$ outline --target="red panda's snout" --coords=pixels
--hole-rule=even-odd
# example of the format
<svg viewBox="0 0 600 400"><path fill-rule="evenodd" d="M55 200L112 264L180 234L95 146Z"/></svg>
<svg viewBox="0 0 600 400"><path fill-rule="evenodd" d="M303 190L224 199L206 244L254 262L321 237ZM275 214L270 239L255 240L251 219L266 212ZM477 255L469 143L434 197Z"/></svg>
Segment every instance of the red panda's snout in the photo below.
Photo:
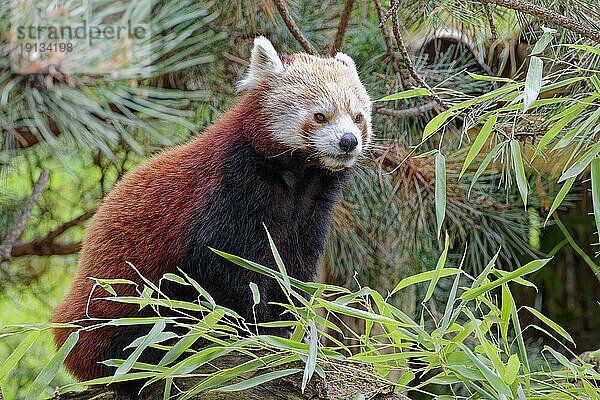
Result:
<svg viewBox="0 0 600 400"><path fill-rule="evenodd" d="M322 57L299 53L281 59L270 42L265 37L257 37L252 52L250 67L246 75L238 84L239 90L257 90L264 91L263 106L267 118L266 125L272 139L286 146L290 151L306 154L307 158L315 161L324 168L336 171L351 167L363 156L371 140L371 101L359 77L354 61L347 55L340 53L333 57Z"/></svg>
<svg viewBox="0 0 600 400"><path fill-rule="evenodd" d="M351 167L360 159L364 152L369 140L368 129L364 123L364 118L361 113L350 115L346 113L339 113L342 115L333 115L330 119L324 113L316 113L312 116L316 123L312 125L313 129L308 132L304 132L310 153L317 158L321 165L326 168L335 171Z"/></svg>

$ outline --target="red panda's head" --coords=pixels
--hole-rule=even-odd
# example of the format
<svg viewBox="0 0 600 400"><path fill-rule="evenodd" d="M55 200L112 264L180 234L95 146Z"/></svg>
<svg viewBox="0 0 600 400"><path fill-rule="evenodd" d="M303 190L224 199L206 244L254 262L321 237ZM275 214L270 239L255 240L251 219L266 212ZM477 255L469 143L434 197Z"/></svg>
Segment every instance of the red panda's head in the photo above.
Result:
<svg viewBox="0 0 600 400"><path fill-rule="evenodd" d="M255 39L251 55L251 62L246 76L238 84L238 90L264 90L263 111L267 127L273 139L283 144L293 151L299 151L318 161L322 167L336 171L352 166L363 154L371 139L371 101L359 78L354 61L342 52L331 58L326 58L300 53L280 58L269 40L261 36Z"/></svg>

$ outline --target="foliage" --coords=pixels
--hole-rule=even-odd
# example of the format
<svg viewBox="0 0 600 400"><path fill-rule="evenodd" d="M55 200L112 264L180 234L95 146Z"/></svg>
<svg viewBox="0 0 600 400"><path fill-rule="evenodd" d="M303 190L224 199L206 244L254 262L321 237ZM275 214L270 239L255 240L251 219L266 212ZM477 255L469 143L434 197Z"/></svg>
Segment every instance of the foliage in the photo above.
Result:
<svg viewBox="0 0 600 400"><path fill-rule="evenodd" d="M179 394L175 385L165 385L165 396L186 399L205 391L238 391L303 370L287 367L294 362L304 362L304 386L309 379L327 378L327 366L335 362L346 366L349 377L360 371L374 370L370 379L392 387L398 392L408 392L428 398L445 395L470 399L597 398L600 394L597 382L600 375L591 365L573 355L566 356L547 346L538 356L547 361L537 366L532 363L531 349L526 348L520 319L524 311L533 313L541 322L530 327L549 333L558 343L572 341L568 332L532 307L517 308L511 290L513 285L531 285L525 276L543 267L549 259L535 260L509 273L495 268L496 254L476 278L469 277L461 268L447 265L447 245L434 270L405 278L386 296L366 286L355 292L335 285L300 282L287 275L285 267L272 248L279 267L275 270L214 249L214 251L237 265L276 279L289 301L284 307L293 318L262 324L243 320L234 312L216 304L197 282L185 275L167 274L162 279L198 289L199 302L190 303L172 300L165 296L157 285L140 276L144 283L138 287L140 297L118 297L110 280L97 282L107 290L107 299L153 308L157 317L131 318L104 321L81 329L90 329L101 325L144 324L153 328L133 344L135 350L124 360L107 360L106 364L117 368L114 376L90 381L87 385L101 385L113 382L123 382L142 377L148 380L147 385L159 381L173 382L178 378L193 376L196 369L229 353L238 352L252 356L246 363L228 367L206 377L198 377L195 386ZM1 339L20 335L25 337L15 353L0 365L1 380L46 327L38 326L3 327ZM391 298L411 285L427 285L427 293L421 304L420 323L389 303ZM26 398L35 399L41 394L52 395L45 389L78 336L74 333L72 343L67 342L40 372L36 381L45 383L30 388ZM453 282L445 310L436 314L427 305L433 291L441 279ZM363 320L364 331L350 331L347 345L330 336L333 331L341 332L340 316ZM147 346L161 348L166 353L157 365L136 362ZM290 339L256 334L256 329L268 326L290 327ZM196 341L209 344L201 349L193 348ZM254 371L254 377L244 381L241 376ZM159 317L167 309L174 316ZM302 293L310 294L308 300Z"/></svg>
<svg viewBox="0 0 600 400"><path fill-rule="evenodd" d="M500 6L460 0L408 1L397 10L400 29L417 72L450 107L447 111L436 105L403 66L406 61L397 49L387 21L382 32L375 2L355 2L341 50L353 57L373 100L396 94L395 98L373 103L375 142L368 160L356 171L334 216L334 222L323 264L323 280L358 293L365 285L383 293L393 290L399 279L428 271L443 249L442 232L449 232L448 263L463 259L460 287L469 284L468 276L478 276L499 248L496 269L506 270L547 254L557 254L548 266L530 275L540 289L531 299L537 309L571 327L575 318L581 330L572 336L587 338L586 349L599 342L597 262L593 257L600 213L600 164L598 160L599 82L600 59L597 44L540 18ZM157 59L137 60L128 75L58 73L13 74L8 68L6 36L0 36L0 243L27 198L41 168L51 170L50 184L30 218L19 245L43 243L0 270L3 309L18 304L18 291L46 293L47 276L74 269L74 257L52 256L38 251L80 242L85 213L91 213L118 178L154 152L191 136L229 107L235 98L233 84L243 70L254 35L266 34L281 53L301 50L271 2L207 2L166 0L150 2L157 11L144 20L153 27L150 42L158 44ZM341 2L308 0L286 2L292 17L320 54L329 53L341 19ZM432 329L434 310L443 309L453 289L453 280L442 276L431 294L426 285L411 285L384 299L412 318L423 315L423 329ZM581 0L567 4L546 0L535 0L538 5L555 10L585 26L598 27L594 20L596 1ZM353 350L369 325L367 320L338 314L343 333L330 332L332 338ZM1 321L8 324L46 320L45 316L29 310L21 314L6 312ZM22 0L0 2L0 35L7 31L12 8ZM472 299L468 304L482 321L493 310ZM68 62L96 68L95 60L73 53ZM60 298L60 284L41 308L50 308ZM361 293L356 303L375 305L370 295ZM50 358L51 344L31 349ZM95 1L96 12L116 2L110 0ZM517 301L531 293L512 286ZM502 349L502 363L507 363L514 350ZM142 2L127 2L125 11L135 10ZM78 223L56 236L62 226L74 221ZM381 1L384 14L395 1ZM72 7L70 17L80 17L81 8ZM545 333L527 330L527 335L545 337ZM421 299L430 295L426 312ZM523 320L533 321L535 316L524 313ZM17 347L16 336L6 349ZM392 47L387 50L385 28ZM95 54L110 60L110 54Z"/></svg>
<svg viewBox="0 0 600 400"><path fill-rule="evenodd" d="M14 147L29 147L40 141L50 150L63 146L98 149L110 157L111 147L121 142L141 153L143 149L134 134L138 129L165 145L173 142L147 121L148 117L193 129L189 119L195 113L189 108L193 101L206 100L209 94L202 90L183 90L159 86L154 81L167 74L173 74L215 60L207 51L213 43L223 39L224 35L211 30L209 25L218 15L218 11L206 4L190 1L153 1L123 5L109 1L101 1L85 7L79 2L66 6L65 24L85 18L86 12L94 18L88 24L102 25L115 20L147 24L150 32L134 50L137 56L120 63L120 55L116 50L108 51L101 41L85 50L66 52L58 64L47 66L41 61L25 61L24 73L12 71L11 64L17 62L11 57L9 37L0 38L0 46L7 54L0 58L0 128L2 135L0 158L4 162L10 161ZM0 32L10 32L10 26L19 26L31 21L38 21L36 14L44 9L27 0L4 1L0 6ZM53 8L49 6L45 18L51 18ZM62 136L58 142L56 136Z"/></svg>

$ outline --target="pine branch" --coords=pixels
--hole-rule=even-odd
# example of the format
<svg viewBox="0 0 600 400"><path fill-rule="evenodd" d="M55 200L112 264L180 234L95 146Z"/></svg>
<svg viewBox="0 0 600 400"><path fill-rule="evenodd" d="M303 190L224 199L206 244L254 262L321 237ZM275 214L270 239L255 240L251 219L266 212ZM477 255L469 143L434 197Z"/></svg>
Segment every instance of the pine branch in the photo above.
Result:
<svg viewBox="0 0 600 400"><path fill-rule="evenodd" d="M341 49L343 41L348 24L354 4L354 0L346 0L345 2L343 11L340 20L337 31L332 48L331 54L334 55Z"/></svg>
<svg viewBox="0 0 600 400"><path fill-rule="evenodd" d="M581 35L598 43L600 43L600 31L584 26L576 20L564 16L553 10L548 9L523 0L478 0L483 4L494 4L537 17L545 21L564 28Z"/></svg>
<svg viewBox="0 0 600 400"><path fill-rule="evenodd" d="M409 55L405 44L399 30L399 23L397 13L391 13L392 23L392 30L397 46L403 57L405 65L411 77L421 86L429 90L431 95L427 97L436 102L445 109L451 108L444 100L439 97L427 83L418 73ZM393 6L400 2L400 0L394 0Z"/></svg>
<svg viewBox="0 0 600 400"><path fill-rule="evenodd" d="M374 3L378 16L380 22L379 27L383 35L386 48L394 73L398 75L400 74L400 70L399 65L396 58L393 50L389 33L383 21L384 16L382 10L380 0L374 0Z"/></svg>
<svg viewBox="0 0 600 400"><path fill-rule="evenodd" d="M23 231L27 220L33 208L38 201L46 185L49 175L48 171L42 170L36 183L35 184L31 195L26 202L19 216L15 220L13 226L0 245L0 262L4 263L11 259L11 251L17 240Z"/></svg>
<svg viewBox="0 0 600 400"><path fill-rule="evenodd" d="M484 3L483 6L486 17L488 21L488 23L492 37L494 41L498 39L498 34L496 26L494 21L492 12L488 3Z"/></svg>
<svg viewBox="0 0 600 400"><path fill-rule="evenodd" d="M292 35L298 42L307 53L314 54L318 53L314 46L313 46L303 34L296 23L292 18L286 5L283 0L273 0L276 7L286 26Z"/></svg>
<svg viewBox="0 0 600 400"><path fill-rule="evenodd" d="M391 5L390 9L380 18L380 22L379 27L383 26L388 21L391 16L396 14L398 11L400 5L400 1L394 1Z"/></svg>

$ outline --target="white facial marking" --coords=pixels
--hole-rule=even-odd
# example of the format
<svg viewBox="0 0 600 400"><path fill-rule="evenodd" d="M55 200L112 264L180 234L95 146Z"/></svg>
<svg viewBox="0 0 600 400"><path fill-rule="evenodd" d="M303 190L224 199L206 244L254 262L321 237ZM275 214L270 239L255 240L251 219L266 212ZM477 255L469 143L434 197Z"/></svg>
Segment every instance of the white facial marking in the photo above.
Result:
<svg viewBox="0 0 600 400"><path fill-rule="evenodd" d="M355 123L350 115L344 114L337 117L321 128L314 130L310 139L312 144L317 151L323 164L327 167L334 170L341 169L352 166L363 151L363 147L361 131ZM340 141L345 134L350 134L354 136L357 142L356 147L350 151L343 150L340 146Z"/></svg>
<svg viewBox="0 0 600 400"><path fill-rule="evenodd" d="M238 82L236 86L238 91L246 90L250 90L257 87L260 83L274 81L283 72L284 67L278 55L271 42L262 35L254 39L254 46L251 52L251 56L250 65L244 78Z"/></svg>
<svg viewBox="0 0 600 400"><path fill-rule="evenodd" d="M317 101L317 108L314 113L320 112L318 113L331 114L334 112L334 106L330 99L329 99L325 97L320 97Z"/></svg>
<svg viewBox="0 0 600 400"><path fill-rule="evenodd" d="M360 79L354 61L347 54L339 53L333 58L324 58L301 53L296 54L284 65L270 42L265 37L257 37L254 42L250 64L246 76L237 84L238 90L248 90L262 88L266 90L263 103L265 122L273 138L293 150L300 150L309 159L318 161L323 167L333 170L339 170L352 166L365 150L371 139L371 101ZM340 148L340 141L344 134L352 134L356 140L356 146L350 149L347 145ZM325 123L314 120L317 113L324 114L328 119ZM362 114L363 121L356 123L357 114Z"/></svg>

